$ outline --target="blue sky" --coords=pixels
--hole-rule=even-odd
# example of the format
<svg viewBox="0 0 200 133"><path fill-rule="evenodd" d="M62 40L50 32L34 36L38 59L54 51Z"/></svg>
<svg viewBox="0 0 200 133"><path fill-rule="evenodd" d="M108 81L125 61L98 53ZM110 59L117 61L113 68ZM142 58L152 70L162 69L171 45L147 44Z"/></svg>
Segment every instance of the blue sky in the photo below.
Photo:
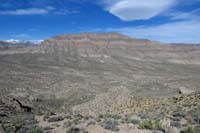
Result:
<svg viewBox="0 0 200 133"><path fill-rule="evenodd" d="M12 39L29 40L45 39L60 34L87 32L119 32L131 37L140 38L145 38L153 40L165 42L200 43L200 0L128 0L0 0L0 40Z"/></svg>

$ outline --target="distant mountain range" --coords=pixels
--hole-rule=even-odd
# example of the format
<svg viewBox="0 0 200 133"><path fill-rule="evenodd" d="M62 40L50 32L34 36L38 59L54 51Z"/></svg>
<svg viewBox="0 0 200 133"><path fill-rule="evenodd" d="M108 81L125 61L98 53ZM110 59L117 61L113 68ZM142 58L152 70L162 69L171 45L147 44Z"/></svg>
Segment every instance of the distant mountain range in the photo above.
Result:
<svg viewBox="0 0 200 133"><path fill-rule="evenodd" d="M10 40L5 40L5 42L12 43L12 44L16 44L29 45L40 45L41 44L43 40L22 40L8 39Z"/></svg>
<svg viewBox="0 0 200 133"><path fill-rule="evenodd" d="M7 50L11 49L15 48L13 49L17 48L21 48L27 46L36 46L41 44L43 40L17 40L12 39L8 40L0 40L0 50Z"/></svg>

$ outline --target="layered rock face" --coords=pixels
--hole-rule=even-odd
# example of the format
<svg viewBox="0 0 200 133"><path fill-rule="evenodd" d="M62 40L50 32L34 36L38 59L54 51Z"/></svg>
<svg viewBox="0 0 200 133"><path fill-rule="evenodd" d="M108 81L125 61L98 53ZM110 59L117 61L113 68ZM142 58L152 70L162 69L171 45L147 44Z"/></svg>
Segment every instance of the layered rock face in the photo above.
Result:
<svg viewBox="0 0 200 133"><path fill-rule="evenodd" d="M200 64L199 57L200 59L200 49L199 45L184 45L176 44L172 45L168 44L162 44L158 42L142 39L135 39L116 33L83 33L81 34L76 34L62 35L51 38L44 41L41 50L43 52L57 53L66 52L77 55L81 57L108 57L110 54L132 59L141 60L153 60L159 62L165 62L167 61L172 63L187 64ZM108 56L105 55L108 54Z"/></svg>
<svg viewBox="0 0 200 133"><path fill-rule="evenodd" d="M95 101L102 101L100 98L102 93L106 96L110 96L112 93L118 95L118 91L112 91L112 88L125 88L124 90L129 93L128 96L133 97L171 97L179 93L179 88L183 87L192 91L190 92L196 91L200 89L200 75L200 46L196 45L178 45L162 44L158 42L141 39L135 39L116 33L81 33L83 34L71 35L61 35L45 40L42 45L8 50L4 50L0 52L0 89L3 95L11 95L18 98L27 99L31 96L40 99L39 104L49 106L47 108L60 106L64 108L70 108L75 105L90 102L85 105L94 105ZM121 102L110 102L114 104ZM122 101L128 101L126 98Z"/></svg>

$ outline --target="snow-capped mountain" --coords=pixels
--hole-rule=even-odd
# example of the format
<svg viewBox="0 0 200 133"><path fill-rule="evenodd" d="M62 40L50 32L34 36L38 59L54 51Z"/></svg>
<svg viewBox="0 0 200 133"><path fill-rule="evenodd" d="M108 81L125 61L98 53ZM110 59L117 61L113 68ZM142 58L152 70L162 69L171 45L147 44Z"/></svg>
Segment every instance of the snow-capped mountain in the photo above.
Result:
<svg viewBox="0 0 200 133"><path fill-rule="evenodd" d="M8 39L10 40L5 40L5 42L8 42L13 44L17 44L30 45L40 45L41 44L43 40L20 40L12 39Z"/></svg>

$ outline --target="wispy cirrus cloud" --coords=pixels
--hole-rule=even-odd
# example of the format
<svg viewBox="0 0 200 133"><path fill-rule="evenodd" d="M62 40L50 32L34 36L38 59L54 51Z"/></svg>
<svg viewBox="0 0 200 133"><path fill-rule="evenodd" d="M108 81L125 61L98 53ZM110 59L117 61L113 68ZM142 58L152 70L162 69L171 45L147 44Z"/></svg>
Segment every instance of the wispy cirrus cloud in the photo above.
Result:
<svg viewBox="0 0 200 133"><path fill-rule="evenodd" d="M176 0L139 0L103 0L103 5L105 6L104 8L112 14L118 17L122 20L126 21L141 20L145 20L149 19L158 15L169 8L175 4Z"/></svg>
<svg viewBox="0 0 200 133"><path fill-rule="evenodd" d="M55 15L63 15L76 14L80 13L80 11L76 10L62 9L59 10L54 12Z"/></svg>
<svg viewBox="0 0 200 133"><path fill-rule="evenodd" d="M29 38L31 36L27 34L16 34L18 35L13 35L14 38Z"/></svg>
<svg viewBox="0 0 200 133"><path fill-rule="evenodd" d="M185 12L181 11L183 12L177 11L173 11L166 14L164 15L170 17L171 20L184 20L199 19L200 17L199 13L200 15L200 8L196 8L198 9L195 9L189 12Z"/></svg>
<svg viewBox="0 0 200 133"><path fill-rule="evenodd" d="M0 11L0 15L42 15L50 13L54 15L63 15L76 14L80 13L80 11L71 9L57 9L53 7L49 6L48 7L42 8L34 8L20 9L12 10Z"/></svg>
<svg viewBox="0 0 200 133"><path fill-rule="evenodd" d="M20 9L12 10L0 11L0 15L41 15L46 14L53 10L54 10L54 8L50 6L43 8L34 8Z"/></svg>
<svg viewBox="0 0 200 133"><path fill-rule="evenodd" d="M112 14L118 17L122 20L127 21L142 20L146 20L145 23L139 26L132 26L117 28L109 28L105 31L113 31L122 33L132 37L143 38L164 42L187 43L200 43L200 8L195 8L189 11L185 10L181 11L173 7L176 7L178 3L182 3L184 5L192 4L200 2L199 0L193 0L186 2L183 0L147 0L149 1L143 0L138 1L134 0L104 0L105 8L108 11ZM167 18L167 22L166 20L163 24L148 25L148 19L156 16L161 16Z"/></svg>
<svg viewBox="0 0 200 133"><path fill-rule="evenodd" d="M170 22L165 24L154 26L144 26L132 27L128 27L113 29L107 29L107 31L114 31L122 33L129 36L139 38L144 38L159 41L168 43L172 42L177 43L200 43L200 24L199 20L184 20L186 21Z"/></svg>

